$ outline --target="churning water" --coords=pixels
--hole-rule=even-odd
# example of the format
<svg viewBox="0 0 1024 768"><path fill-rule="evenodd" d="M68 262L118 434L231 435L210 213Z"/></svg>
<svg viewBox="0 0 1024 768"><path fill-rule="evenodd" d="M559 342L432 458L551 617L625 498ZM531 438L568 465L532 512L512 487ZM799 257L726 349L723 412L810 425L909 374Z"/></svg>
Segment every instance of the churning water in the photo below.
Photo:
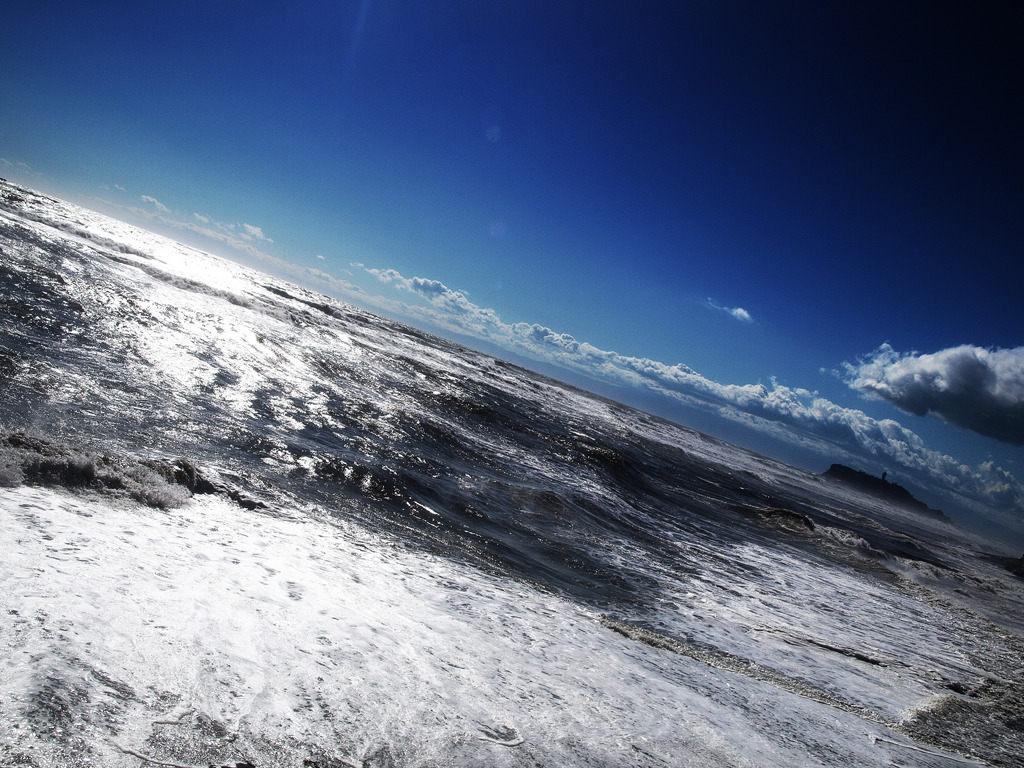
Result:
<svg viewBox="0 0 1024 768"><path fill-rule="evenodd" d="M888 766L1022 765L1022 582L986 553L994 548L960 530L315 293L5 182L0 189L0 765L5 766Z"/></svg>

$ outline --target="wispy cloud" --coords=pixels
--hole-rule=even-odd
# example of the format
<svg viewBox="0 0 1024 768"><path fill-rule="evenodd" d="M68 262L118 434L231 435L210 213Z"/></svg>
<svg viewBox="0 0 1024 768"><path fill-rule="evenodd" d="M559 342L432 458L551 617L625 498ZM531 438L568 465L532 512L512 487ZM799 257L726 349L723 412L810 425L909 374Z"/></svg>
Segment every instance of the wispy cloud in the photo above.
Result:
<svg viewBox="0 0 1024 768"><path fill-rule="evenodd" d="M180 230L192 233L201 237L224 245L238 252L254 258L274 264L278 269L283 262L256 247L255 242L274 243L260 227L246 223L240 224L218 222L211 217L194 211L188 219L186 214L173 212L164 204L150 195L139 195L140 199L152 208L145 208L126 206L107 200L101 201L106 205L128 212L138 217Z"/></svg>
<svg viewBox="0 0 1024 768"><path fill-rule="evenodd" d="M254 240L260 240L268 242L274 242L265 235L260 227L248 224L244 222L241 226L241 236L247 239Z"/></svg>
<svg viewBox="0 0 1024 768"><path fill-rule="evenodd" d="M708 307L731 315L736 319L746 323L752 323L753 319L751 315L746 309L739 307L726 307L719 304L710 297L707 301Z"/></svg>
<svg viewBox="0 0 1024 768"><path fill-rule="evenodd" d="M190 221L180 222L181 227L204 235L223 242L228 240L235 241L241 240L249 243L260 241L273 244L273 240L266 236L261 227L247 223L230 223L218 222L211 217L197 212L192 212L192 218L204 226L198 227Z"/></svg>
<svg viewBox="0 0 1024 768"><path fill-rule="evenodd" d="M871 397L885 400L910 413L921 416L934 415L968 430L1014 445L1024 445L1024 347L992 350L970 345L963 345L928 354L896 352L889 344L883 344L870 355L845 366L847 384Z"/></svg>
<svg viewBox="0 0 1024 768"><path fill-rule="evenodd" d="M202 223L205 217L194 214L199 223L168 216L169 210L149 196L141 196L145 201L155 205L158 211L136 207L125 206L106 200L102 201L105 205L125 211L137 217L166 226L193 233L207 239L224 245L238 252L259 260L271 263L278 267L285 263L280 260L255 247L252 243L242 239L209 219L205 219L207 223Z"/></svg>
<svg viewBox="0 0 1024 768"><path fill-rule="evenodd" d="M15 161L13 162L4 157L0 157L0 165L4 170L15 169L22 173L30 174L34 176L38 176L41 174L35 173L27 163L20 161Z"/></svg>
<svg viewBox="0 0 1024 768"><path fill-rule="evenodd" d="M122 192L127 192L127 189L122 186L118 184L114 184L114 189L115 189Z"/></svg>
<svg viewBox="0 0 1024 768"><path fill-rule="evenodd" d="M742 385L717 383L682 363L672 364L611 352L538 324L503 322L494 310L473 304L463 292L454 290L439 281L416 277L408 278L392 269L373 269L353 264L393 287L418 297L423 303L396 302L382 308L434 324L454 332L485 340L507 349L615 384L648 389L682 405L707 411L777 438L830 457L841 451L850 457L869 455L880 462L898 465L921 475L968 506L1024 513L1024 487L1012 474L990 463L972 468L950 456L927 448L920 436L893 419L876 419L860 410L841 406L807 389L787 386L777 381Z"/></svg>
<svg viewBox="0 0 1024 768"><path fill-rule="evenodd" d="M158 200L151 196L147 195L140 195L141 200L153 206L162 213L170 213L170 209Z"/></svg>
<svg viewBox="0 0 1024 768"><path fill-rule="evenodd" d="M311 279L316 283L330 291L344 295L364 303L375 304L378 297L372 297L362 288L354 284L336 277L319 269L309 267L302 270L301 278L304 282Z"/></svg>

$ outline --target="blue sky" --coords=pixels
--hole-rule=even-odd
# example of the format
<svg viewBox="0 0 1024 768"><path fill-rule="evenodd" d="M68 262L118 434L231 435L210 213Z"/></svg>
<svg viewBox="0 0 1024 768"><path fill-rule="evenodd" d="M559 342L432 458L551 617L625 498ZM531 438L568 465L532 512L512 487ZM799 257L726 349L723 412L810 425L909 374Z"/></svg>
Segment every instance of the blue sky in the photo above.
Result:
<svg viewBox="0 0 1024 768"><path fill-rule="evenodd" d="M399 2L395 0L284 4L55 2L7 2L0 37L0 175L178 237L504 353L745 445L820 471L835 459L905 479L941 505L952 489L991 517L1024 529L1024 390L1024 175L1021 25L1012 3L601 3Z"/></svg>

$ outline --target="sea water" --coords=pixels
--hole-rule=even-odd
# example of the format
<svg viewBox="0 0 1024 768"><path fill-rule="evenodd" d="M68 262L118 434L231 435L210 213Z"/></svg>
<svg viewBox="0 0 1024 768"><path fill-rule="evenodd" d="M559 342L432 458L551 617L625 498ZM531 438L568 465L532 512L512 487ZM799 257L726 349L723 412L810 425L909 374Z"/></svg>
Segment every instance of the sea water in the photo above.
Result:
<svg viewBox="0 0 1024 768"><path fill-rule="evenodd" d="M0 209L0 552L0 765L510 766L1021 765L1021 581L1001 566L996 547L955 528L282 281L13 185L3 185Z"/></svg>

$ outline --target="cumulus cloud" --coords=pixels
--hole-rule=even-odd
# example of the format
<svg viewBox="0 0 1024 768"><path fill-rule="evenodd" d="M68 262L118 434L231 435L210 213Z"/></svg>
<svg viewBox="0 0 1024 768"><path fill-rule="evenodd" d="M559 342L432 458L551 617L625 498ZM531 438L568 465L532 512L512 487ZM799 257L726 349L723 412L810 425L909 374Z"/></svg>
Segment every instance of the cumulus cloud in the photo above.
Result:
<svg viewBox="0 0 1024 768"><path fill-rule="evenodd" d="M712 299L710 297L707 301L707 306L716 310L728 313L736 319L748 323L752 323L753 319L749 312L745 309L740 307L735 307L731 308L720 305Z"/></svg>
<svg viewBox="0 0 1024 768"><path fill-rule="evenodd" d="M417 277L405 278L395 270L365 269L369 273L382 282L392 284L397 288L417 295L428 302L436 311L428 314L425 319L456 331L490 338L497 332L504 337L507 327L493 310L480 307L472 303L462 292L451 289L439 281Z"/></svg>
<svg viewBox="0 0 1024 768"><path fill-rule="evenodd" d="M847 384L871 397L885 400L910 413L921 416L932 415L971 431L1014 445L1024 445L1024 347L992 350L970 345L963 345L928 354L899 353L886 343L854 364L845 364Z"/></svg>
<svg viewBox="0 0 1024 768"><path fill-rule="evenodd" d="M399 290L416 295L423 303L409 304L371 297L380 308L499 345L514 352L621 386L646 389L688 407L700 409L819 454L854 461L867 455L886 465L899 466L924 478L929 485L980 511L1001 510L1016 517L1024 512L1024 486L1010 473L994 465L971 468L952 457L928 448L917 434L893 419L876 419L857 409L844 407L807 389L787 386L775 380L752 384L725 384L711 380L683 363L670 364L605 350L539 324L504 322L493 310L473 304L464 293L435 280L405 277L394 269L375 269L352 264Z"/></svg>
<svg viewBox="0 0 1024 768"><path fill-rule="evenodd" d="M140 195L141 200L152 205L159 211L163 213L169 213L170 209L152 196L146 195Z"/></svg>

